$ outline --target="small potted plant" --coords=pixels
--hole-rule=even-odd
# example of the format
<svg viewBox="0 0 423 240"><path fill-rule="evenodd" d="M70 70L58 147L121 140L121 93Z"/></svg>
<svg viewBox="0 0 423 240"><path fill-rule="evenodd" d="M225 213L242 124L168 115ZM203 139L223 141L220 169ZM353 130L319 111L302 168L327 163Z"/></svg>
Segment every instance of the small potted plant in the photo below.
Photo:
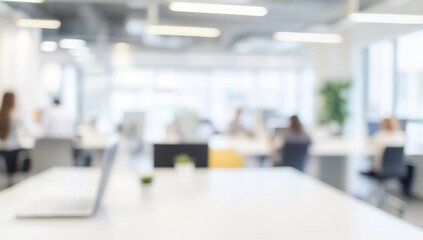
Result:
<svg viewBox="0 0 423 240"><path fill-rule="evenodd" d="M142 185L151 185L153 182L153 176L151 175L144 175L146 176L141 176L140 179Z"/></svg>
<svg viewBox="0 0 423 240"><path fill-rule="evenodd" d="M175 168L178 172L186 172L188 173L193 171L195 167L193 159L188 155L186 154L180 154L176 156L174 160Z"/></svg>

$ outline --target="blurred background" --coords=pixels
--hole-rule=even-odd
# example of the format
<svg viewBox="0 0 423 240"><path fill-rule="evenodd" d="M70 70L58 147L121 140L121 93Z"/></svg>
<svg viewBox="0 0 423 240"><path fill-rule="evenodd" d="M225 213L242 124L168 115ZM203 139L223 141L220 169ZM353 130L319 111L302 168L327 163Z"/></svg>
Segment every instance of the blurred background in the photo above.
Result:
<svg viewBox="0 0 423 240"><path fill-rule="evenodd" d="M210 150L232 150L241 156L240 167L278 167L278 152L289 137L289 130L296 132L294 116L299 120L300 132L307 135L310 159L301 170L359 198L365 198L371 186L359 172L371 168L374 152L366 147L373 136L385 128L380 122L389 118L397 125L393 130L403 133L408 176L413 182L413 200L409 201L413 213L423 212L423 204L418 199L423 196L423 156L423 43L423 2L419 0L232 0L211 1L201 0L187 2L172 0L2 0L0 4L0 93L13 92L25 130L19 130L19 144L10 148L36 149L38 139L56 137L71 139L79 147L75 153L84 166L95 165L96 152L110 137L123 136L124 145L136 168L152 168L156 144L206 144ZM421 217L411 216L410 221L423 226ZM209 163L226 166L209 155ZM66 132L48 134L53 126ZM400 186L394 186L393 191L400 195ZM34 160L35 156L28 154L28 159Z"/></svg>

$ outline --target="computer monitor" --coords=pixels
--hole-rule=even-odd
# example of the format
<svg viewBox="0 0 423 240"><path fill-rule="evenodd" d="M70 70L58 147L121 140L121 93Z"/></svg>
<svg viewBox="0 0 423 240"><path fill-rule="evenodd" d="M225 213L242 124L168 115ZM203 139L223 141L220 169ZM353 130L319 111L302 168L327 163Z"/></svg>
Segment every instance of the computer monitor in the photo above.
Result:
<svg viewBox="0 0 423 240"><path fill-rule="evenodd" d="M208 144L196 143L185 143L181 144L154 144L154 168L170 168L174 167L174 161L177 156L181 154L186 154L192 158L197 168L208 168Z"/></svg>
<svg viewBox="0 0 423 240"><path fill-rule="evenodd" d="M368 122L367 125L368 132L368 136L372 136L380 130L380 123L378 122Z"/></svg>

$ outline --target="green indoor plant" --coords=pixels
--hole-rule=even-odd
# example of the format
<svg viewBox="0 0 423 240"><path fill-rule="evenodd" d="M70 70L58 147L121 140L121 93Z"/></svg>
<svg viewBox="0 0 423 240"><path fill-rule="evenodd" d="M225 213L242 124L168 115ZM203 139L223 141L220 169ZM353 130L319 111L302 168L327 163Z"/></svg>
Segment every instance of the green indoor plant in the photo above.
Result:
<svg viewBox="0 0 423 240"><path fill-rule="evenodd" d="M185 154L180 154L176 156L174 160L175 164L175 165L180 164L188 164L193 163L193 161L191 157L189 155Z"/></svg>
<svg viewBox="0 0 423 240"><path fill-rule="evenodd" d="M345 123L349 115L348 110L348 93L352 83L348 80L342 80L328 79L320 90L320 93L322 97L323 104L320 119L320 123L326 125L336 124L337 129L336 134L341 134Z"/></svg>
<svg viewBox="0 0 423 240"><path fill-rule="evenodd" d="M141 179L141 183L144 185L147 185L152 184L153 180L153 176L147 175L149 176L143 176L139 179Z"/></svg>

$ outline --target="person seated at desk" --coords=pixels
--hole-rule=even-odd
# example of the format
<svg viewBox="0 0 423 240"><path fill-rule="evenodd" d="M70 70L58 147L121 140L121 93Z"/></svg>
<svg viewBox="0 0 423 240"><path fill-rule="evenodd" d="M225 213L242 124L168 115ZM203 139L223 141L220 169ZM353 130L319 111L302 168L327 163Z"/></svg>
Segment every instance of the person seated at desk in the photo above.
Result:
<svg viewBox="0 0 423 240"><path fill-rule="evenodd" d="M306 133L302 124L298 116L295 115L290 117L290 120L289 127L285 133L281 136L276 136L277 139L279 143L277 143L271 142L272 146L275 151L275 157L274 161L275 165L276 165L280 164L283 160L281 154L283 148L285 144L308 144L308 145L312 143L311 137Z"/></svg>
<svg viewBox="0 0 423 240"><path fill-rule="evenodd" d="M21 137L22 130L26 130L29 134L28 126L26 126L25 122L22 116L16 109L16 105L15 94L11 92L4 93L2 102L0 110L0 150L10 151L15 153L13 158L16 158L23 147L21 145ZM6 159L6 166L9 173L11 174L16 171L16 159ZM25 156L24 165L22 171L29 171L29 160L27 156Z"/></svg>
<svg viewBox="0 0 423 240"><path fill-rule="evenodd" d="M310 136L306 133L300 120L298 116L295 115L290 117L290 124L289 128L284 137L284 143L292 143L311 144L311 140Z"/></svg>
<svg viewBox="0 0 423 240"><path fill-rule="evenodd" d="M75 130L73 121L69 115L62 109L60 99L53 99L53 106L44 113L42 119L42 123L44 127L44 137L61 138L74 138L75 134Z"/></svg>
<svg viewBox="0 0 423 240"><path fill-rule="evenodd" d="M242 123L241 121L243 112L242 108L237 108L235 112L233 120L230 123L227 131L229 135L233 136L242 134L247 136L252 137L254 136L252 132L247 129Z"/></svg>
<svg viewBox="0 0 423 240"><path fill-rule="evenodd" d="M311 137L306 133L300 120L298 116L295 115L290 117L289 122L289 126L286 131L284 131L281 135L281 136L276 135L271 143L274 149L276 150L280 150L284 143L291 143L296 144L294 143L303 144L311 144Z"/></svg>
<svg viewBox="0 0 423 240"><path fill-rule="evenodd" d="M398 123L396 119L392 118L387 118L382 120L381 125L381 130L375 133L370 140L370 144L372 145L375 152L373 160L372 172L377 172L381 170L382 164L382 160L384 152L387 147L404 147L407 141L406 133L399 129Z"/></svg>

